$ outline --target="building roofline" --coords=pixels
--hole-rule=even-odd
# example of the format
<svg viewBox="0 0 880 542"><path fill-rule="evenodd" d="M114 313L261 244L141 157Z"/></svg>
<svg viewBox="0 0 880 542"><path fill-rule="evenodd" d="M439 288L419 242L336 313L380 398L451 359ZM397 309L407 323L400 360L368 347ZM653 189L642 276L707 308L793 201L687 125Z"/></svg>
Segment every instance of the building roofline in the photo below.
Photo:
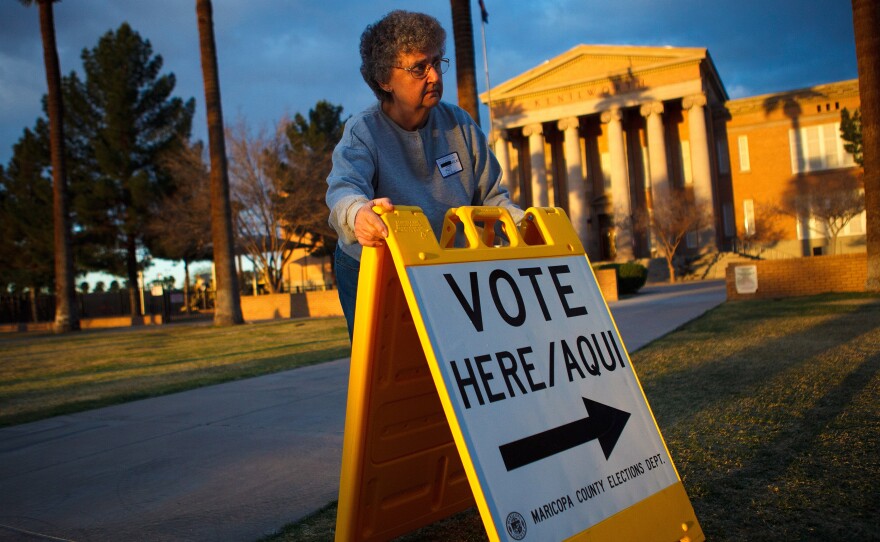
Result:
<svg viewBox="0 0 880 542"><path fill-rule="evenodd" d="M727 101L727 109L744 111L754 107L763 107L768 103L774 100L803 100L813 98L827 98L853 96L859 95L858 79L845 80L789 90L744 97Z"/></svg>
<svg viewBox="0 0 880 542"><path fill-rule="evenodd" d="M481 93L480 100L487 104L488 96L492 96L493 102L536 93L535 89L517 89L522 85L530 81L534 81L564 66L569 62L582 55L612 55L616 56L635 55L658 57L658 63L651 65L647 65L636 70L656 70L690 62L705 62L708 71L705 75L706 83L714 87L714 91L722 102L727 101L729 97L721 80L711 56L706 48L690 47L579 44L560 54ZM567 81L561 88L609 79L632 72L628 69L611 71L600 75L592 75L581 79ZM544 88L540 92L546 92L550 88Z"/></svg>

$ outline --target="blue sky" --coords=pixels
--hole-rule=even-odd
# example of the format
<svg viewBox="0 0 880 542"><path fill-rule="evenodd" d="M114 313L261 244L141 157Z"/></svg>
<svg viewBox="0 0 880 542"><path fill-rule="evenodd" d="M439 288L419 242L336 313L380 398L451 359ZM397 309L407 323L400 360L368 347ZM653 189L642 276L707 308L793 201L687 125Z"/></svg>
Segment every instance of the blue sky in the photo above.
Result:
<svg viewBox="0 0 880 542"><path fill-rule="evenodd" d="M491 85L495 86L579 44L603 44L707 47L731 99L793 89L857 77L850 0L746 0L711 2L695 0L483 0L490 15L486 33ZM358 40L363 27L393 9L420 10L436 16L448 31L447 56L454 58L449 0L392 1L388 0L213 0L224 116L228 124L242 119L254 128L271 125L285 115L305 113L321 99L343 106L345 116L366 107L374 98L359 74ZM164 71L176 74L176 96L196 99L197 107L192 136L206 140L203 94L194 0L65 0L55 5L56 31L62 74L81 70L80 52L96 45L101 35L127 21L164 58ZM14 143L41 113L41 97L46 93L37 7L25 7L15 0L0 1L0 164L8 163ZM478 2L472 3L479 91L486 90ZM448 74L444 100L456 102L454 65Z"/></svg>

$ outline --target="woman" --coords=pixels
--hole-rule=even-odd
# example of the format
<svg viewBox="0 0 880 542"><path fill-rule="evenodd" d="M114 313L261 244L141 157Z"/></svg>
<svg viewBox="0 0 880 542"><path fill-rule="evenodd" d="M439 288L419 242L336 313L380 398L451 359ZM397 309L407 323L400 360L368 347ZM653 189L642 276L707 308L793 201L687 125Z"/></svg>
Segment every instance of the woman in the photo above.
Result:
<svg viewBox="0 0 880 542"><path fill-rule="evenodd" d="M352 336L361 247L380 247L389 233L381 219L372 209L375 205L392 212L394 203L421 207L436 234L441 231L444 216L448 208L471 205L505 206L518 223L524 213L509 201L507 190L502 187L499 164L489 149L485 135L467 113L458 107L441 101L443 90L443 75L450 62L444 57L446 33L437 20L429 15L398 10L390 13L364 30L360 41L361 75L380 101L347 120L342 138L333 153L333 167L328 179L326 199L330 212L329 222L339 235L335 265L340 301Z"/></svg>

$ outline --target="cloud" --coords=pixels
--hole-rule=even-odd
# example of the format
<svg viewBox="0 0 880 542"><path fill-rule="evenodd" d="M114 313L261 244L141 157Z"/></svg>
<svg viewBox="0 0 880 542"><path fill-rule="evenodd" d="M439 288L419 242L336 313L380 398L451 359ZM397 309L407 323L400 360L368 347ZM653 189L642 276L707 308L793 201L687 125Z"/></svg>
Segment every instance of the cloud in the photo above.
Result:
<svg viewBox="0 0 880 542"><path fill-rule="evenodd" d="M19 57L12 57L0 51L0 103L4 104L0 112L0 122L7 123L7 115L18 116L19 112L28 110L33 107L34 95L34 90L45 86L45 72L32 69L34 64L27 59ZM35 98L40 99L42 94Z"/></svg>
<svg viewBox="0 0 880 542"><path fill-rule="evenodd" d="M728 95L730 99L736 99L754 95L750 88L746 86L738 84L728 85L727 84L726 88Z"/></svg>

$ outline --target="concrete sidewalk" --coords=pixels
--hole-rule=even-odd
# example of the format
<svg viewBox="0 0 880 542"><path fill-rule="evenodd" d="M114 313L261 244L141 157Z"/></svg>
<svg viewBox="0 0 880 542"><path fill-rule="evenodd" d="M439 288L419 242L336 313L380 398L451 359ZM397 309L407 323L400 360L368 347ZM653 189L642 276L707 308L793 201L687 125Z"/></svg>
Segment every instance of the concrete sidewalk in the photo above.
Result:
<svg viewBox="0 0 880 542"><path fill-rule="evenodd" d="M337 499L349 362L345 359L291 371L0 429L0 541L54 540L93 541L145 540L156 541L253 541ZM609 304L628 351L632 352L725 301L724 282L715 281L646 287L637 296Z"/></svg>
<svg viewBox="0 0 880 542"><path fill-rule="evenodd" d="M650 284L641 289L638 295L629 297L609 304L611 311L627 350L631 353L676 329L726 300L725 282L721 280L696 281L674 284Z"/></svg>

